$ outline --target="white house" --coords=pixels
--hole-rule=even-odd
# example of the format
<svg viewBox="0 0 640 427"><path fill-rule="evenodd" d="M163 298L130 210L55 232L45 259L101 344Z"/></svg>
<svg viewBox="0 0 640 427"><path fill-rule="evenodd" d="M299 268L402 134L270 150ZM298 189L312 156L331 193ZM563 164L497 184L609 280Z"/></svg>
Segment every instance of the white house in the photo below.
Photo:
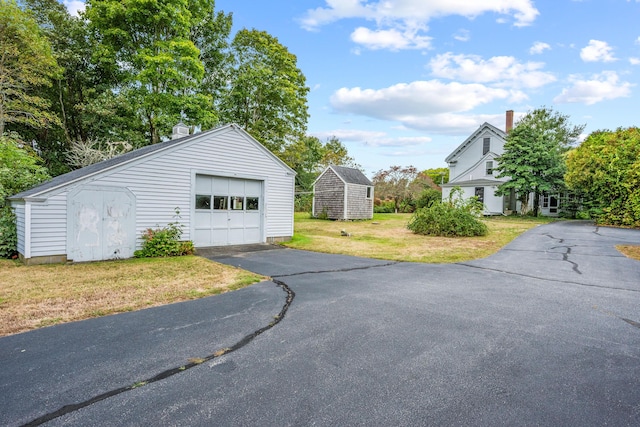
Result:
<svg viewBox="0 0 640 427"><path fill-rule="evenodd" d="M483 202L485 215L497 215L520 210L520 203L514 193L503 196L495 196L495 190L503 183L508 181L509 177L497 178L494 171L498 164L496 158L503 154L505 141L508 133L513 127L514 112L511 110L506 111L505 131L485 122L445 159L449 167L449 182L441 187L443 200L448 200L452 188L457 186L461 188L465 199L476 195ZM545 195L540 196L540 207L542 215L556 216L559 211L560 199L558 195ZM529 207L533 207L533 194L531 194Z"/></svg>
<svg viewBox="0 0 640 427"><path fill-rule="evenodd" d="M290 239L293 233L294 187L295 172L241 128L232 124L189 136L187 127L179 123L174 129L174 139L145 147L63 175L9 198L17 216L18 252L26 263L105 260L131 257L141 245L141 235L146 229L162 227L177 220L183 227L183 240L193 240L196 247L204 247L282 241Z"/></svg>

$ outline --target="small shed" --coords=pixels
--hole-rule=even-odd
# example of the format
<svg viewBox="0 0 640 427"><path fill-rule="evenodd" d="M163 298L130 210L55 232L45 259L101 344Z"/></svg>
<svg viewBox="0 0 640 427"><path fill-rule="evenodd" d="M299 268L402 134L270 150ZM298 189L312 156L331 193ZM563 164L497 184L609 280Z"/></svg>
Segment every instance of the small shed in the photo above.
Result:
<svg viewBox="0 0 640 427"><path fill-rule="evenodd" d="M372 182L358 169L340 166L330 165L321 174L314 183L313 213L314 217L325 216L330 219L341 220L368 219L373 218L373 206L374 188Z"/></svg>
<svg viewBox="0 0 640 427"><path fill-rule="evenodd" d="M189 136L188 128L182 124L175 126L172 140L144 147L63 175L9 198L17 218L18 252L26 263L106 260L132 257L135 250L141 247L141 235L149 228L163 227L176 221L183 226L183 240L192 240L197 248L282 241L290 239L293 233L294 188L295 172L241 128L232 124Z"/></svg>

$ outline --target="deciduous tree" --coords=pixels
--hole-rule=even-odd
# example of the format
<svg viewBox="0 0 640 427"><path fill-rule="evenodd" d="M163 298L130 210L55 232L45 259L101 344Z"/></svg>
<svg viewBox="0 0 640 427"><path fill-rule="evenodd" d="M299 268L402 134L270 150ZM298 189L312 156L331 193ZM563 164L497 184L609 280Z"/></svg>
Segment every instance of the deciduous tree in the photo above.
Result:
<svg viewBox="0 0 640 427"><path fill-rule="evenodd" d="M122 76L122 85L118 90L125 94L132 104L137 107L139 115L147 127L149 142L158 143L163 136L168 136L172 127L180 118L182 112L185 116L181 118L186 124L210 127L215 121L212 97L199 90L205 71L199 50L191 39L191 32L204 18L200 13L206 13L206 7L194 7L190 10L191 2L184 0L147 1L143 0L88 0L85 15L89 20L96 41L95 55L109 66L114 75Z"/></svg>
<svg viewBox="0 0 640 427"><path fill-rule="evenodd" d="M295 143L305 136L306 126L308 117L306 96L309 90L306 84L305 76L297 66L297 57L292 54L274 37L263 31L243 29L236 34L230 47L233 57L233 68L230 72L229 85L221 100L220 111L222 122L236 122L274 153L281 155L287 145Z"/></svg>
<svg viewBox="0 0 640 427"><path fill-rule="evenodd" d="M46 128L58 121L56 116L49 111L50 103L37 93L39 88L51 85L52 80L58 74L59 70L50 45L33 16L28 12L21 9L14 0L0 0L0 136L4 133L6 125L13 123L20 123L35 128Z"/></svg>
<svg viewBox="0 0 640 427"><path fill-rule="evenodd" d="M375 187L376 196L382 199L391 199L394 203L394 210L397 213L402 200L416 197L425 187L415 179L419 176L418 170L413 166L402 167L400 166L392 166L386 170L379 170L374 176L372 181Z"/></svg>
<svg viewBox="0 0 640 427"><path fill-rule="evenodd" d="M529 194L534 193L534 212L537 212L539 195L543 193L551 193L563 190L564 186L564 174L566 169L564 155L581 134L585 125L577 126L570 124L568 116L563 115L548 108L542 107L528 113L518 121L507 137L504 147L504 154L497 158L498 164L496 168L498 178L508 177L509 181L501 184L496 192L497 195L505 195L513 191L517 194L522 204L522 213L526 214L529 203Z"/></svg>
<svg viewBox="0 0 640 427"><path fill-rule="evenodd" d="M568 153L566 181L570 188L584 194L584 203L589 206L605 213L597 219L602 223L608 224L640 227L640 129L633 127L614 131L598 131L593 133L578 147Z"/></svg>

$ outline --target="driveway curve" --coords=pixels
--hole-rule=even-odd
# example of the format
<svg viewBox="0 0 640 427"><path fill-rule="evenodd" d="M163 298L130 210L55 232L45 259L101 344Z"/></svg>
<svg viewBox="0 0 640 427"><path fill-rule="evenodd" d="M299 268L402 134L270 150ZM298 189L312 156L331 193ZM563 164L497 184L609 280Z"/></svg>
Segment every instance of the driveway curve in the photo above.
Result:
<svg viewBox="0 0 640 427"><path fill-rule="evenodd" d="M210 359L179 374L120 393L51 419L46 425L446 425L640 425L640 262L626 258L615 249L616 244L640 244L640 231L596 227L586 222L559 222L533 228L490 258L452 265L401 263L276 248L252 252L209 253L211 259L271 276L275 284L267 282L221 296L39 330L0 339L0 357L4 368L0 376L0 425L22 425L62 407L181 364L188 357L227 347L275 319L287 296L275 283L285 285L296 294L283 319L240 349Z"/></svg>

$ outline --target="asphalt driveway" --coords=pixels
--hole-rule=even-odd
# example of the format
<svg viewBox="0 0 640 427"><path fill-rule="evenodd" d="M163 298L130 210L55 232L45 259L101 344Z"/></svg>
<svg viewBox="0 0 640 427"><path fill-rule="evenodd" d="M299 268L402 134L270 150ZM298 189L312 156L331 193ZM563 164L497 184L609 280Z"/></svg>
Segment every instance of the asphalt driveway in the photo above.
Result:
<svg viewBox="0 0 640 427"><path fill-rule="evenodd" d="M640 231L596 227L584 222L559 222L531 229L493 257L461 264L445 265L399 263L275 248L249 252L210 252L211 259L271 276L273 280L230 293L190 302L46 328L0 339L0 425L40 424L55 425L578 425L640 425L640 262L628 259L615 250L615 244L640 244Z"/></svg>

